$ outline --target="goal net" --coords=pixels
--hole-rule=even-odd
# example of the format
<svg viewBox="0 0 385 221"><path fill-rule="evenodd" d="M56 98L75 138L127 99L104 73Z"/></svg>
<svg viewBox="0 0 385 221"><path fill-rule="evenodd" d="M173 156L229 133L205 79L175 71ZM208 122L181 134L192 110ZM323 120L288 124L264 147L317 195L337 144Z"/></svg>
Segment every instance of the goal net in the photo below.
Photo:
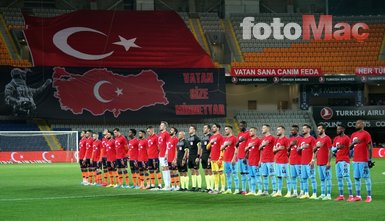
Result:
<svg viewBox="0 0 385 221"><path fill-rule="evenodd" d="M0 131L0 163L41 163L64 162L77 162L78 142L78 131Z"/></svg>

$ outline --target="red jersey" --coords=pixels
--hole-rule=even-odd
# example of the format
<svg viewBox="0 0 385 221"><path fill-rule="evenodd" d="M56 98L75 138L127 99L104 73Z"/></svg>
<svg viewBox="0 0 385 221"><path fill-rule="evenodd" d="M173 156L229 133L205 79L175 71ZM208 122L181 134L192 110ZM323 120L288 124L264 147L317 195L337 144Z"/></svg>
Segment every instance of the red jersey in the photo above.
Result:
<svg viewBox="0 0 385 221"><path fill-rule="evenodd" d="M148 161L147 150L148 143L146 139L140 139L138 143L138 161L142 161L144 162Z"/></svg>
<svg viewBox="0 0 385 221"><path fill-rule="evenodd" d="M211 145L211 151L210 156L212 161L216 161L219 160L220 154L220 148L223 142L223 137L220 133L213 135L210 138L210 142L214 141L213 142Z"/></svg>
<svg viewBox="0 0 385 221"><path fill-rule="evenodd" d="M363 130L362 131L358 131L353 133L351 136L351 142L353 142L353 140L358 139L360 142L354 145L354 149L353 162L368 162L369 158L368 149L368 144L372 142L371 136L367 131Z"/></svg>
<svg viewBox="0 0 385 221"><path fill-rule="evenodd" d="M250 137L250 138L248 141L247 146L249 146L249 144L252 144L252 147L249 148L248 163L251 166L258 166L260 159L260 152L259 147L261 144L261 140L257 137L253 137L255 138Z"/></svg>
<svg viewBox="0 0 385 221"><path fill-rule="evenodd" d="M341 136L336 136L334 139L333 146L337 147L338 145L343 146L341 149L337 149L336 156L336 162L344 161L348 163L350 163L350 158L349 153L350 149L349 147L350 143L350 139L349 136L345 135Z"/></svg>
<svg viewBox="0 0 385 221"><path fill-rule="evenodd" d="M126 157L128 149L126 149L128 146L126 138L122 135L115 137L115 142L116 154L116 158L118 159L122 159Z"/></svg>
<svg viewBox="0 0 385 221"><path fill-rule="evenodd" d="M225 148L224 152L224 156L223 158L224 162L231 162L233 158L235 150L235 146L237 141L237 138L235 136L231 135L232 136L227 136L224 138L224 142L229 142L229 145Z"/></svg>
<svg viewBox="0 0 385 221"><path fill-rule="evenodd" d="M304 138L304 136L301 140L300 147L303 145L307 144L310 145L306 148L302 150L301 155L301 163L302 165L306 165L310 163L312 160L313 153L313 149L315 145L315 138L312 136L311 136Z"/></svg>
<svg viewBox="0 0 385 221"><path fill-rule="evenodd" d="M103 137L101 141L102 142L101 155L102 158L106 158L107 157L106 152L106 146L107 138Z"/></svg>
<svg viewBox="0 0 385 221"><path fill-rule="evenodd" d="M108 141L107 139L106 146L105 144L106 148L107 161L112 162L114 162L116 159L116 155L115 140L113 139L109 139Z"/></svg>
<svg viewBox="0 0 385 221"><path fill-rule="evenodd" d="M151 159L157 159L159 156L158 143L158 139L157 135L153 134L153 135L147 138L148 144L147 150L148 158Z"/></svg>
<svg viewBox="0 0 385 221"><path fill-rule="evenodd" d="M129 156L130 160L137 161L138 159L138 148L139 142L137 138L132 138L134 139L130 139L129 142L128 146L129 148Z"/></svg>
<svg viewBox="0 0 385 221"><path fill-rule="evenodd" d="M176 148L178 141L179 143L178 137L174 136L172 138L171 136L167 145L168 157L167 161L171 163L175 159L176 155Z"/></svg>
<svg viewBox="0 0 385 221"><path fill-rule="evenodd" d="M95 163L96 162L100 160L100 155L102 146L102 142L99 140L94 140L93 143L93 148L92 159Z"/></svg>
<svg viewBox="0 0 385 221"><path fill-rule="evenodd" d="M245 140L239 143L238 150L237 158L240 159L246 158L245 157L245 148L247 147L248 141L250 138L250 136L249 131L241 132L243 131L239 132L238 136L238 140L240 140L241 137L245 139Z"/></svg>
<svg viewBox="0 0 385 221"><path fill-rule="evenodd" d="M262 151L261 162L263 163L274 162L274 156L273 149L275 142L275 140L274 136L270 134L271 135L265 136L263 137L261 142L268 141L268 143L264 148Z"/></svg>
<svg viewBox="0 0 385 221"><path fill-rule="evenodd" d="M95 140L91 137L92 138L87 138L85 143L86 149L85 158L87 159L91 159L92 155L93 145L93 140Z"/></svg>
<svg viewBox="0 0 385 221"><path fill-rule="evenodd" d="M288 162L288 150L290 143L290 139L285 136L281 138L277 138L275 142L275 148L277 148L281 146L284 146L284 149L278 151L275 155L275 162L278 164L287 164Z"/></svg>
<svg viewBox="0 0 385 221"><path fill-rule="evenodd" d="M317 161L317 165L326 165L328 162L329 152L332 146L332 143L330 137L326 135L327 136L321 137L323 138L319 137L316 142L322 142L323 144L318 150L316 155Z"/></svg>
<svg viewBox="0 0 385 221"><path fill-rule="evenodd" d="M159 153L159 157L165 157L165 155L167 148L167 143L169 142L170 136L168 132L167 131L163 131L162 133L161 131L158 137Z"/></svg>
<svg viewBox="0 0 385 221"><path fill-rule="evenodd" d="M300 165L301 163L301 154L298 153L297 148L300 147L301 141L302 141L302 137L298 136L293 136L289 138L289 145L295 140L297 141L296 144L291 146L290 149L290 155L289 160L290 158L290 164L293 165Z"/></svg>
<svg viewBox="0 0 385 221"><path fill-rule="evenodd" d="M79 159L83 160L85 156L86 150L86 138L82 138L79 142Z"/></svg>

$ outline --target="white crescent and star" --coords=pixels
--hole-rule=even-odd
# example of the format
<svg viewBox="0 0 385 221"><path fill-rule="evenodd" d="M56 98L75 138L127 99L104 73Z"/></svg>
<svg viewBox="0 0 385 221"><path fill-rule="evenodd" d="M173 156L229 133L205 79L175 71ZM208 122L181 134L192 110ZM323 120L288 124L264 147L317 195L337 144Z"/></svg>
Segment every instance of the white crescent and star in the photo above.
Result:
<svg viewBox="0 0 385 221"><path fill-rule="evenodd" d="M51 160L48 160L45 155L49 152L47 152L46 151L42 153L42 157L44 161L51 162ZM51 154L51 158L55 158L53 154Z"/></svg>
<svg viewBox="0 0 385 221"><path fill-rule="evenodd" d="M379 148L378 153L379 157L383 158L384 156L382 153L384 149L385 151L385 148Z"/></svg>
<svg viewBox="0 0 385 221"><path fill-rule="evenodd" d="M104 103L108 103L112 101L114 99L110 99L108 100L104 98L100 95L100 87L104 84L113 84L110 82L105 80L101 80L96 83L93 88L93 92L96 99L100 102ZM120 88L116 88L115 92L117 96L123 95L123 89Z"/></svg>
<svg viewBox="0 0 385 221"><path fill-rule="evenodd" d="M11 155L11 160L17 163L21 162L20 161L15 159L15 154L16 156L17 152L12 152ZM23 159L23 157L24 156L20 155L20 158Z"/></svg>
<svg viewBox="0 0 385 221"><path fill-rule="evenodd" d="M56 47L66 54L79 59L88 60L100 60L110 56L115 52L111 51L103 54L90 54L79 51L75 49L68 44L68 39L70 36L79 32L91 32L99 34L104 36L108 36L106 34L97 30L91 28L85 27L70 27L61 30L55 33L53 37L53 42ZM123 46L126 52L132 47L141 48L141 47L135 43L136 38L129 39L125 39L125 38L119 35L119 41L113 43L113 44Z"/></svg>

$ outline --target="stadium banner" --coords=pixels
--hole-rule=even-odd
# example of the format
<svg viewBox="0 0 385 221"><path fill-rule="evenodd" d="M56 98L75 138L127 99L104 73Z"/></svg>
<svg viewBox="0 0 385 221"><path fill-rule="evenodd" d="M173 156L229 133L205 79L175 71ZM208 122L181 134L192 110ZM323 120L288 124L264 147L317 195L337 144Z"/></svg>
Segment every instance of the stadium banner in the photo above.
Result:
<svg viewBox="0 0 385 221"><path fill-rule="evenodd" d="M385 158L385 148L381 147L379 148L373 148L372 153L372 157L375 158Z"/></svg>
<svg viewBox="0 0 385 221"><path fill-rule="evenodd" d="M226 99L224 69L133 69L47 67L35 67L31 69L24 69L2 66L0 70L4 74L0 81L0 85L4 90L4 98L0 100L0 115L11 115L27 117L40 117L46 119L67 119L74 120L79 119L97 121L116 121L127 120L141 122L158 119L171 120L171 119L224 117L226 113Z"/></svg>
<svg viewBox="0 0 385 221"><path fill-rule="evenodd" d="M351 128L355 127L355 124L358 119L362 119L365 123L365 127L385 127L385 106L363 106L359 107L343 106L330 107L324 106L317 106L312 108L313 112L313 116L316 123L325 123L329 127L335 127L339 124L344 123L347 127Z"/></svg>
<svg viewBox="0 0 385 221"><path fill-rule="evenodd" d="M385 76L385 66L378 66L376 67L356 67L355 72L356 75L359 76Z"/></svg>
<svg viewBox="0 0 385 221"><path fill-rule="evenodd" d="M15 152L0 152L0 164L19 164L24 163L28 164L39 163L54 163L73 162L77 162L77 155L76 151L19 151Z"/></svg>
<svg viewBox="0 0 385 221"><path fill-rule="evenodd" d="M250 70L247 68L238 68L241 69L248 69L243 71L244 74L240 74L241 72L237 74L232 74L234 71L230 72L230 76L226 77L226 82L236 84L299 84L312 84L310 85L319 84L361 84L365 83L372 84L385 83L385 76L369 76L347 75L319 75L321 76L311 75L306 76L304 75L283 75L273 74L269 76L267 75L261 75L247 74ZM300 72L300 69L293 69L297 71L295 72ZM315 70L317 69L304 68L310 70ZM278 68L276 69L283 70L287 70L284 68L282 69Z"/></svg>
<svg viewBox="0 0 385 221"><path fill-rule="evenodd" d="M214 65L210 57L201 47L181 17L175 11L129 11L97 10L78 10L73 12L54 17L35 17L24 14L25 26L24 33L31 53L34 66L95 67L142 68L213 68Z"/></svg>

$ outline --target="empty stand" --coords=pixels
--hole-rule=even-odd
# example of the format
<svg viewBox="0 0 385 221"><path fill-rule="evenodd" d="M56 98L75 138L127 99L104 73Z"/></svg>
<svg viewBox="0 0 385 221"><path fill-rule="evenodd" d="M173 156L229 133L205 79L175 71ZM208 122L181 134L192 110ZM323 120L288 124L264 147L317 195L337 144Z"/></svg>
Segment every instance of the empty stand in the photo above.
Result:
<svg viewBox="0 0 385 221"><path fill-rule="evenodd" d="M271 127L271 133L274 134L277 127L281 125L286 128L286 135L289 135L289 131L291 126L295 124L301 126L306 123L306 124L313 125L312 121L312 117L310 113L306 111L296 111L274 112L250 111L240 111L236 116L236 118L239 122L243 120L247 122L248 127L255 127L259 130L263 124L269 124ZM260 133L257 135L261 135Z"/></svg>

